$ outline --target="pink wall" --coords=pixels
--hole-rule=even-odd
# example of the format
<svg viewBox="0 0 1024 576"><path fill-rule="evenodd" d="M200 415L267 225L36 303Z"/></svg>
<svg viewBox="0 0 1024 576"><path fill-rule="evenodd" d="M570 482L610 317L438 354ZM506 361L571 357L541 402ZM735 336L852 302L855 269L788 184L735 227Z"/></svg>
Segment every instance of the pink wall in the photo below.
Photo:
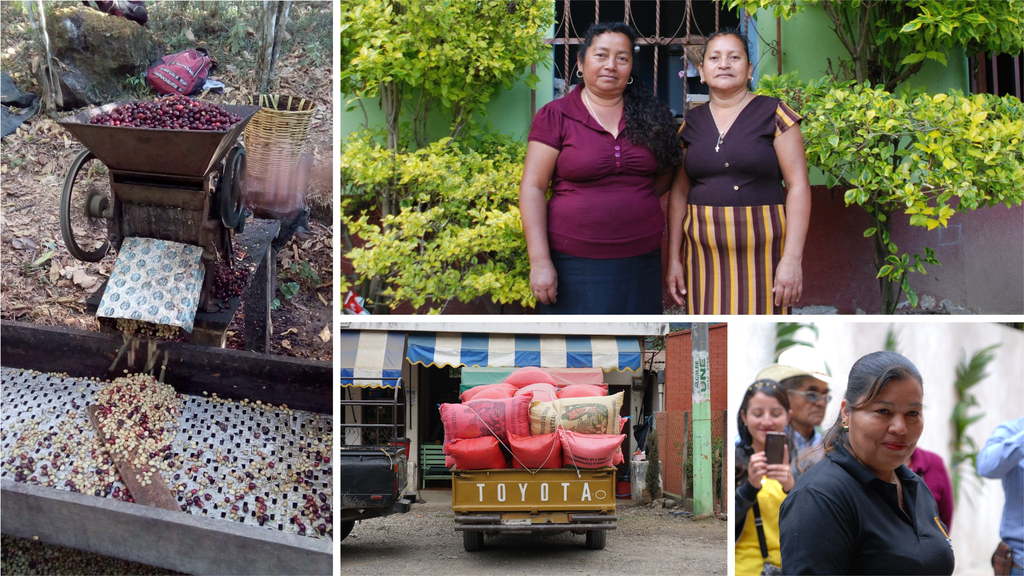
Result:
<svg viewBox="0 0 1024 576"><path fill-rule="evenodd" d="M934 297L936 307L944 299L973 312L984 314L1024 314L1024 208L999 206L954 215L946 228L929 231L921 227L911 227L907 216L898 216L894 225L894 240L903 252L917 251L923 255L923 246L933 247L941 266L926 266L927 275L911 274L910 284L920 297L927 295ZM803 258L804 294L799 307L815 305L836 307L840 314L855 314L858 308L870 314L879 314L880 297L873 264L870 239L863 237L863 231L870 226L867 214L858 206L846 207L841 191L833 193L824 186L812 186L812 216ZM667 311L676 307L666 295L665 306Z"/></svg>

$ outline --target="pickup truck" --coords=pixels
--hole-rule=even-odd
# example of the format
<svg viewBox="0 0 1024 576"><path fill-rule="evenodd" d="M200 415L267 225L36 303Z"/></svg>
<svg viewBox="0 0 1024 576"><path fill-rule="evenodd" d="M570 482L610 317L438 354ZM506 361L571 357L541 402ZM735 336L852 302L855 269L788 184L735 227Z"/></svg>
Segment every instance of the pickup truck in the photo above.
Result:
<svg viewBox="0 0 1024 576"><path fill-rule="evenodd" d="M352 394L347 394L343 380L341 408L342 413L341 430L342 444L339 451L339 460L341 472L341 540L346 539L357 521L397 513L407 513L411 507L412 497L406 497L408 461L404 446L409 440L398 437L398 398L402 382L399 378L394 384L394 399L352 399ZM356 411L365 407L371 407L375 417L371 423L356 422Z"/></svg>
<svg viewBox="0 0 1024 576"><path fill-rule="evenodd" d="M484 547L484 534L538 532L563 532L586 533L586 548L598 550L605 548L608 530L616 529L615 487L616 483L616 468L596 469L542 469L535 472L523 469L453 470L452 501L456 531L463 532L465 551L481 551Z"/></svg>

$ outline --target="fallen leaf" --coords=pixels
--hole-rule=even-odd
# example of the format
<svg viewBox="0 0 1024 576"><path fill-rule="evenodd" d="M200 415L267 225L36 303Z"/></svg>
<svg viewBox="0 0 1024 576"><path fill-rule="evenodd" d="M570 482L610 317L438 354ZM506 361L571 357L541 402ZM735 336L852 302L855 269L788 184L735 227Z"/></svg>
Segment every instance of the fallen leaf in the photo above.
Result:
<svg viewBox="0 0 1024 576"><path fill-rule="evenodd" d="M25 248L34 249L38 247L36 243L31 239L26 237L17 237L11 241L13 248L20 250Z"/></svg>
<svg viewBox="0 0 1024 576"><path fill-rule="evenodd" d="M33 267L42 265L44 263L52 257L55 251L50 250L40 257L34 261L31 265Z"/></svg>
<svg viewBox="0 0 1024 576"><path fill-rule="evenodd" d="M84 269L75 269L72 273L72 281L77 285L90 292L94 291L98 288L100 283L98 279L90 275Z"/></svg>
<svg viewBox="0 0 1024 576"><path fill-rule="evenodd" d="M185 37L191 42L195 42L195 37L191 29L189 28L185 28L184 33Z"/></svg>
<svg viewBox="0 0 1024 576"><path fill-rule="evenodd" d="M316 294L320 300L326 307L330 307L330 305L322 295L321 293L317 292Z"/></svg>
<svg viewBox="0 0 1024 576"><path fill-rule="evenodd" d="M49 279L52 284L56 284L60 278L60 274L59 272L60 268L56 260L51 260L51 264L49 272Z"/></svg>
<svg viewBox="0 0 1024 576"><path fill-rule="evenodd" d="M295 328L291 328L282 333L282 336L284 336L297 333L297 329Z"/></svg>
<svg viewBox="0 0 1024 576"><path fill-rule="evenodd" d="M328 323L318 335L321 340L326 343L330 340L331 336L331 327Z"/></svg>
<svg viewBox="0 0 1024 576"><path fill-rule="evenodd" d="M292 350L289 340L286 339L282 340L281 345L282 347L288 350Z"/></svg>

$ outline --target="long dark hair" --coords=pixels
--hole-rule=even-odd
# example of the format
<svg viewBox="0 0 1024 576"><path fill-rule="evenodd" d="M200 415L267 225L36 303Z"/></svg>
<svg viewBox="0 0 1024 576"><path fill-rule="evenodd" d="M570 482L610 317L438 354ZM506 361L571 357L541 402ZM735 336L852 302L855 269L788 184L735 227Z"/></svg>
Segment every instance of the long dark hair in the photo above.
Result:
<svg viewBox="0 0 1024 576"><path fill-rule="evenodd" d="M861 357L852 367L849 376L845 397L847 409L850 413L873 402L887 383L894 380L914 379L923 387L923 380L916 366L904 356L895 352L879 351ZM825 453L835 450L834 442L838 441L847 445L849 433L843 428L842 412L840 411L833 425L824 435L822 445Z"/></svg>
<svg viewBox="0 0 1024 576"><path fill-rule="evenodd" d="M628 136L632 143L644 146L654 154L660 169L681 165L681 150L674 119L669 109L649 90L640 77L634 65L630 77L632 82L626 86L623 92L626 127L623 133ZM623 34L629 39L631 51L635 52L637 34L630 25L620 22L602 23L593 23L588 30L577 55L578 60L585 60L586 53L595 37L610 32Z"/></svg>

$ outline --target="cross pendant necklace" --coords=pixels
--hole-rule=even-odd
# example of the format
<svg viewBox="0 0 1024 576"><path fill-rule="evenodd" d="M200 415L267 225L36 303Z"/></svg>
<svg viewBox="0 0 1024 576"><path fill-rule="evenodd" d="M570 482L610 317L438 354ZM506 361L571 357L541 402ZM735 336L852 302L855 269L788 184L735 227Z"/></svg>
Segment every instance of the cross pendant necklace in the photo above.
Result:
<svg viewBox="0 0 1024 576"><path fill-rule="evenodd" d="M715 148L715 152L718 153L725 133L727 132L742 110L751 92L748 92L738 107L736 112L724 129L719 127L717 121L712 112L712 118L719 133L719 134ZM709 101L709 107L711 104Z"/></svg>

